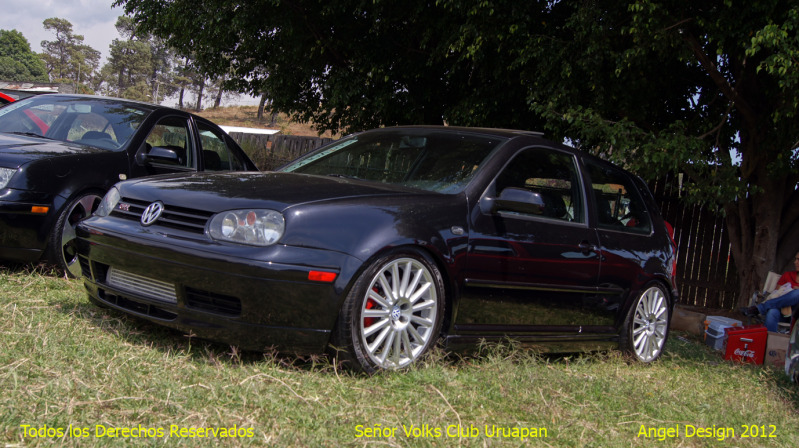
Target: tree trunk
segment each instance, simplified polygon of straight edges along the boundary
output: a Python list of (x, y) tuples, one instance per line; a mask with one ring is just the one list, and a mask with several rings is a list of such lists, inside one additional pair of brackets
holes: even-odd
[(753, 142), (742, 132), (742, 145), (755, 145), (760, 151), (743, 151), (751, 157), (742, 163), (742, 171), (749, 182), (760, 186), (761, 190), (726, 206), (726, 221), (731, 243), (731, 249), (739, 280), (738, 306), (748, 305), (753, 293), (760, 290), (769, 271), (780, 271), (782, 266), (777, 260), (778, 247), (784, 243), (780, 230), (787, 198), (786, 189), (787, 175), (780, 176), (769, 172), (768, 150), (763, 142)]
[(181, 86), (179, 93), (179, 101), (178, 105), (180, 110), (184, 109), (184, 99), (185, 87), (183, 86)]
[(257, 119), (260, 123), (263, 119), (263, 116), (264, 108), (267, 96), (266, 93), (262, 93), (259, 103), (257, 114)]
[(224, 92), (221, 81), (220, 80), (219, 86), (216, 97), (215, 98), (214, 104), (214, 108), (219, 108), (221, 104), (222, 97)]
[(198, 112), (202, 110), (202, 99), (205, 85), (205, 81), (204, 79), (199, 82), (198, 88), (197, 101), (195, 110)]

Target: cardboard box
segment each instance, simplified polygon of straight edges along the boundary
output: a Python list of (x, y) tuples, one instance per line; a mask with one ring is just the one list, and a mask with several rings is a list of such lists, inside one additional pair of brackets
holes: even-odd
[(685, 309), (677, 305), (673, 310), (671, 323), (670, 325), (672, 329), (684, 331), (699, 336), (703, 334), (705, 330), (704, 321), (707, 319), (705, 314)]
[(785, 358), (789, 343), (790, 335), (772, 332), (768, 332), (765, 360), (765, 365), (773, 366), (781, 370), (784, 369)]
[(726, 329), (726, 339), (724, 353), (725, 351), (724, 359), (727, 360), (760, 365), (764, 363), (768, 332), (764, 325), (755, 325), (757, 326), (732, 327)]

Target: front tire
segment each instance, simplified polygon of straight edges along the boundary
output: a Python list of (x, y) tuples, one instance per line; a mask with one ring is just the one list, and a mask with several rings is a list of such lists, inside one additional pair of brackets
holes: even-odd
[(382, 257), (369, 266), (359, 277), (345, 299), (333, 343), (344, 350), (338, 354), (348, 366), (371, 374), (381, 370), (392, 370), (407, 367), (422, 357), (438, 338), (444, 311), (445, 296), (442, 277), (436, 266), (426, 254), (412, 250), (403, 250)]
[(652, 362), (659, 358), (663, 351), (669, 332), (670, 309), (668, 297), (660, 285), (652, 285), (642, 292), (629, 311), (622, 330), (620, 347), (626, 352), (632, 355), (639, 361), (646, 363)]
[(76, 244), (76, 227), (78, 223), (92, 214), (102, 200), (102, 196), (92, 193), (79, 195), (65, 206), (58, 218), (49, 238), (47, 259), (59, 270), (69, 277), (77, 278), (81, 276), (81, 271), (78, 259)]

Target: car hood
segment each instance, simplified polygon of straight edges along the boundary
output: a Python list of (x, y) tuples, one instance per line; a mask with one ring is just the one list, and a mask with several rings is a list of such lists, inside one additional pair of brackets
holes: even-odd
[(20, 166), (32, 161), (41, 159), (76, 155), (83, 154), (103, 153), (108, 151), (103, 149), (43, 138), (4, 133), (0, 133), (0, 166), (11, 168)]
[(179, 176), (169, 175), (145, 179), (128, 181), (120, 185), (121, 197), (146, 201), (160, 200), (166, 204), (213, 212), (242, 208), (265, 208), (282, 211), (296, 205), (322, 201), (403, 194), (410, 195), (438, 195), (423, 190), (346, 178), (275, 172), (233, 172), (229, 173), (201, 173)]

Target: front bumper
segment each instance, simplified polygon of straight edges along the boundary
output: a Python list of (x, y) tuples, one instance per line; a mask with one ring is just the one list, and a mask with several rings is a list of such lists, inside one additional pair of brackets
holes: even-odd
[[(88, 295), (93, 302), (169, 327), (203, 338), (237, 346), (243, 349), (261, 351), (275, 349), (282, 352), (300, 353), (321, 353), (326, 349), (349, 283), (361, 265), (360, 261), (345, 254), (298, 247), (276, 246), (263, 250), (261, 259), (252, 258), (253, 248), (241, 248), (249, 257), (237, 256), (235, 246), (149, 234), (131, 234), (121, 231), (108, 231), (84, 222), (78, 226), (78, 242), (79, 258)], [(112, 270), (152, 279), (134, 287), (121, 287), (110, 279), (108, 271)], [(174, 285), (174, 299), (165, 300), (149, 293), (147, 283)], [(309, 282), (308, 274), (312, 269), (338, 273), (334, 283)]]
[(39, 260), (46, 247), (53, 210), (52, 204), (45, 204), (51, 212), (45, 214), (33, 213), (31, 211), (33, 206), (40, 206), (41, 204), (6, 201), (0, 201), (0, 259), (28, 262)]

